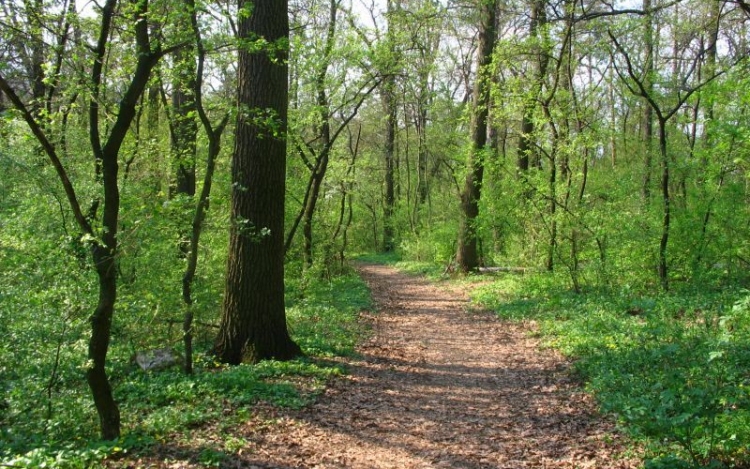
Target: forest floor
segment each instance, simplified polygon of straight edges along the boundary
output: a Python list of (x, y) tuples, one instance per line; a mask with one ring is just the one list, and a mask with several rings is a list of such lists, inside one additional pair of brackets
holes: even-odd
[[(242, 444), (235, 454), (220, 462), (221, 467), (274, 468), (628, 468), (639, 467), (638, 459), (624, 457), (625, 443), (610, 422), (598, 415), (593, 401), (571, 374), (569, 363), (553, 350), (541, 348), (538, 339), (533, 338), (533, 324), (504, 322), (490, 313), (470, 309), (465, 287), (432, 283), (425, 279), (403, 274), (388, 266), (363, 264), (357, 267), (371, 289), (378, 313), (362, 315), (372, 328), (369, 339), (359, 347), (357, 357), (343, 359), (349, 374), (333, 382), (314, 404), (296, 411), (262, 404), (248, 422), (232, 430)], [(182, 459), (187, 453), (177, 451), (169, 463), (146, 457), (137, 464), (176, 468), (202, 467), (195, 458)]]

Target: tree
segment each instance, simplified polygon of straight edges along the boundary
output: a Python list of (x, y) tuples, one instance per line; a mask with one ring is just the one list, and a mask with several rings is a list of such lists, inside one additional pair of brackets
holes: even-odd
[(206, 50), (199, 26), (194, 0), (184, 0), (190, 14), (190, 20), (197, 56), (196, 76), (192, 79), (194, 102), (195, 108), (208, 140), (208, 147), (203, 184), (193, 214), (185, 272), (182, 279), (182, 297), (186, 309), (183, 321), (183, 339), (185, 350), (185, 358), (184, 371), (189, 374), (193, 372), (193, 295), (192, 290), (197, 268), (200, 239), (206, 214), (208, 208), (217, 158), (221, 149), (221, 138), (229, 119), (229, 113), (225, 113), (219, 123), (215, 127), (211, 122), (204, 107), (202, 89)]
[[(644, 56), (643, 60), (644, 66), (643, 82), (646, 94), (653, 94), (653, 90), (655, 55), (653, 13), (651, 12), (652, 4), (652, 0), (643, 0), (643, 10), (647, 13), (645, 14), (643, 42), (644, 48)], [(642, 124), (642, 136), (644, 143), (644, 171), (642, 193), (644, 200), (648, 203), (651, 197), (651, 181), (653, 145), (654, 123), (654, 108), (647, 102), (643, 109)]]
[(524, 106), (518, 150), (518, 167), (524, 179), (530, 166), (541, 167), (540, 157), (534, 141), (534, 133), (535, 129), (534, 114), (546, 74), (549, 60), (545, 45), (545, 31), (547, 27), (546, 2), (542, 0), (532, 0), (529, 28), (529, 41), (532, 51), (532, 59), (530, 65), (532, 70), (531, 85), (527, 100)]
[[(80, 200), (54, 145), (48, 137), (38, 119), (5, 78), (0, 74), (0, 88), (19, 111), (54, 167), (63, 186), (70, 207), (83, 237), (89, 241), (93, 262), (99, 283), (98, 303), (90, 318), (91, 332), (88, 348), (89, 364), (86, 371), (87, 379), (99, 417), (102, 438), (111, 440), (120, 436), (120, 415), (105, 368), (117, 295), (118, 226), (120, 211), (120, 197), (118, 181), (118, 157), (125, 138), (136, 113), (136, 106), (153, 68), (164, 53), (158, 45), (152, 48), (147, 24), (148, 2), (133, 3), (133, 24), (138, 59), (130, 82), (119, 103), (117, 115), (106, 138), (102, 137), (100, 98), (103, 93), (105, 57), (109, 49), (116, 13), (117, 0), (107, 0), (101, 11), (101, 21), (96, 44), (93, 48), (93, 63), (87, 83), (90, 87), (89, 116), (90, 147), (94, 158), (95, 177), (100, 186), (101, 194), (93, 203), (87, 214), (83, 211)], [(101, 227), (97, 228), (92, 222), (101, 207)]]
[(383, 221), (383, 251), (389, 252), (394, 250), (395, 234), (393, 217), (396, 204), (395, 164), (396, 158), (395, 149), (397, 122), (397, 105), (395, 93), (395, 68), (397, 61), (396, 56), (394, 23), (393, 19), (394, 9), (400, 7), (400, 1), (396, 0), (396, 6), (392, 0), (387, 0), (387, 7), (388, 31), (386, 37), (387, 56), (381, 92), (382, 104), (385, 116), (385, 137), (384, 150), (385, 172), (384, 180), (385, 184), (385, 199)]
[[(304, 57), (300, 53), (295, 59), (296, 68), (294, 98), (296, 115), (295, 124), (291, 130), (296, 152), (310, 173), (300, 210), (286, 238), (285, 252), (289, 252), (298, 226), (302, 222), (304, 267), (309, 268), (313, 263), (313, 222), (336, 143), (367, 98), (379, 84), (378, 78), (366, 73), (358, 80), (347, 80), (347, 74), (355, 65), (348, 60), (344, 63), (340, 58), (353, 54), (344, 46), (338, 46), (336, 37), (339, 29), (340, 0), (329, 0), (325, 16), (321, 11), (319, 19), (313, 14), (307, 21), (310, 38), (301, 32), (297, 39), (306, 42), (297, 46), (301, 48), (306, 44), (319, 44), (319, 55)], [(315, 77), (309, 87), (303, 85), (305, 73), (311, 73)], [(318, 21), (322, 23), (320, 28), (313, 27)]]
[[(401, 205), (408, 214), (409, 225), (413, 233), (418, 234), (424, 225), (429, 225), (430, 192), (431, 180), (436, 176), (441, 164), (439, 146), (434, 140), (432, 133), (438, 116), (432, 109), (437, 95), (436, 90), (441, 84), (436, 76), (438, 69), (437, 59), (439, 55), (442, 38), (448, 25), (446, 6), (434, 0), (419, 0), (410, 2), (402, 7), (398, 16), (399, 21), (398, 26), (403, 50), (400, 54), (400, 70), (403, 106), (403, 124), (405, 136), (401, 156), (406, 167), (405, 200)], [(416, 146), (416, 163), (412, 164), (414, 150)]]
[(662, 216), (661, 233), (658, 252), (658, 274), (661, 285), (664, 290), (669, 290), (668, 259), (668, 249), (672, 220), (673, 204), (671, 190), (671, 172), (672, 164), (668, 150), (668, 134), (667, 123), (676, 115), (691, 96), (725, 71), (714, 72), (711, 76), (698, 81), (695, 85), (688, 85), (688, 80), (698, 68), (698, 64), (705, 54), (705, 49), (701, 48), (698, 52), (690, 61), (690, 66), (678, 89), (670, 96), (674, 102), (665, 104), (653, 91), (648, 80), (648, 73), (650, 66), (643, 67), (646, 71), (640, 73), (629, 54), (611, 31), (607, 32), (615, 48), (616, 52), (622, 56), (624, 63), (624, 67), (618, 66), (617, 62), (613, 61), (616, 70), (621, 79), (632, 94), (644, 98), (655, 113), (658, 129), (658, 137), (661, 172), (660, 186), (662, 203)]
[[(174, 187), (170, 183), (170, 195), (183, 195), (191, 197), (195, 195), (196, 189), (196, 170), (195, 165), (197, 132), (195, 86), (196, 75), (195, 48), (188, 35), (188, 40), (185, 47), (181, 48), (174, 56), (173, 82), (170, 127)], [(178, 26), (190, 31), (188, 12), (182, 12), (175, 15), (174, 20)], [(185, 7), (190, 8), (186, 1)]]
[(220, 329), (215, 342), (214, 352), (221, 362), (233, 364), (271, 359), (287, 360), (301, 355), (301, 349), (290, 337), (287, 329), (284, 298), (284, 222), (287, 114), (288, 108), (288, 53), (289, 23), (286, 0), (243, 0), (240, 5), (238, 81), (239, 110), (235, 133), (235, 146), (232, 162), (232, 183), (229, 254), (227, 266), (226, 285)]
[(492, 59), (492, 55), (496, 39), (495, 26), (497, 6), (496, 1), (480, 0), (480, 16), (479, 45), (477, 53), (477, 75), (475, 79), (472, 107), (471, 144), (467, 161), (467, 173), (461, 195), (461, 208), (462, 216), (460, 221), (456, 257), (456, 264), (460, 270), (466, 272), (475, 270), (479, 267), (478, 238), (476, 225), (479, 212), (479, 205), (484, 169), (483, 155), (487, 141), (487, 127), (490, 101), (488, 69)]

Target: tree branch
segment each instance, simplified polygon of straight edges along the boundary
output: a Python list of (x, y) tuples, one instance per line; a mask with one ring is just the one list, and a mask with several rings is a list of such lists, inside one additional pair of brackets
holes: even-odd
[(58, 156), (54, 147), (49, 140), (43, 130), (30, 111), (21, 100), (3, 76), (0, 73), (0, 91), (4, 92), (5, 94), (21, 114), (37, 140), (41, 145), (54, 167), (63, 186), (67, 198), (76, 220), (81, 230), (85, 233), (90, 235), (94, 234), (92, 228), (83, 213), (73, 186)]

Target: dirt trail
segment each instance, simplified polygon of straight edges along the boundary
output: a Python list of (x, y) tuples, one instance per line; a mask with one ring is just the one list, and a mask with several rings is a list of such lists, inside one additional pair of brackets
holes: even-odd
[(277, 423), (263, 428), (248, 424), (246, 438), (251, 443), (237, 462), (238, 467), (283, 468), (627, 468), (638, 466), (635, 462), (614, 457), (619, 448), (611, 426), (596, 416), (592, 402), (568, 376), (566, 362), (552, 351), (540, 349), (523, 326), (499, 321), (490, 314), (467, 312), (465, 294), (455, 288), (433, 285), (425, 280), (403, 275), (386, 266), (362, 265), (359, 270), (370, 286), (379, 310), (372, 318), (373, 336), (360, 348), (361, 358), (347, 363), (351, 374), (335, 383), (313, 406), (300, 411), (276, 411)]

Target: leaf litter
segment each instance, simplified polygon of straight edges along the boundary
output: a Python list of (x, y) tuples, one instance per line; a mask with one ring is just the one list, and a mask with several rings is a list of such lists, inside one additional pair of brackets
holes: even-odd
[[(348, 370), (346, 377), (335, 379), (313, 405), (297, 410), (259, 404), (248, 422), (230, 431), (244, 443), (214, 465), (229, 468), (325, 468), (408, 469), (448, 468), (485, 469), (556, 468), (639, 468), (639, 458), (627, 455), (627, 442), (617, 432), (613, 423), (597, 413), (593, 399), (570, 374), (570, 363), (553, 350), (540, 348), (539, 340), (532, 336), (533, 324), (504, 321), (487, 312), (470, 311), (465, 292), (460, 287), (431, 283), (424, 279), (403, 274), (386, 265), (358, 265), (360, 273), (370, 287), (378, 312), (362, 314), (373, 330), (368, 340), (359, 347), (357, 357), (341, 359)], [(195, 449), (163, 447), (129, 467), (204, 468)], [(220, 441), (207, 441), (209, 445), (221, 447)], [(202, 433), (213, 433), (216, 429), (202, 429)]]

